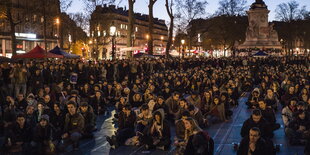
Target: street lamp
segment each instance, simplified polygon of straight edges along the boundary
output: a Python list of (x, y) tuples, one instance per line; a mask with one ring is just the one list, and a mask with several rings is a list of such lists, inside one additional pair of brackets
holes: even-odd
[(185, 40), (183, 39), (181, 40), (182, 48), (182, 58), (184, 58), (184, 53), (185, 55), (184, 50), (185, 52), (184, 48)]
[(60, 31), (59, 30), (60, 20), (61, 19), (57, 18), (56, 17), (55, 22), (57, 26), (57, 45), (59, 45), (59, 37), (60, 33), (59, 35)]
[(116, 30), (116, 26), (115, 28), (114, 23), (112, 23), (112, 26), (110, 28), (110, 34), (112, 37), (112, 60), (115, 60), (115, 42)]

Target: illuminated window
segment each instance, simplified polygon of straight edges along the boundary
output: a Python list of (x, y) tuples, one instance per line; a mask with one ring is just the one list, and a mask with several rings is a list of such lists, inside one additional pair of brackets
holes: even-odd
[(138, 32), (138, 27), (135, 27), (135, 31)]

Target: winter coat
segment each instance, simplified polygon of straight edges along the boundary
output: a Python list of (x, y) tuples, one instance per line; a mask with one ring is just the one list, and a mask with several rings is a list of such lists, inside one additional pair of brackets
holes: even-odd
[(258, 127), (259, 128), (261, 132), (261, 136), (264, 138), (270, 138), (272, 137), (272, 133), (269, 123), (262, 117), (259, 122), (255, 123), (252, 118), (252, 116), (244, 122), (242, 127), (241, 130), (241, 136), (244, 137), (249, 136), (249, 132), (251, 128), (256, 127)]
[[(273, 147), (273, 145), (269, 145), (263, 138), (260, 138), (256, 143), (256, 148), (252, 155), (271, 155), (275, 154), (272, 149)], [(248, 136), (244, 138), (243, 138), (238, 149), (237, 154), (238, 155), (248, 155), (249, 149), (249, 141), (250, 141)]]
[(69, 113), (67, 113), (65, 118), (65, 122), (64, 129), (65, 133), (67, 133), (71, 134), (75, 132), (83, 133), (85, 123), (84, 118), (80, 113), (75, 113), (77, 114), (72, 115)]

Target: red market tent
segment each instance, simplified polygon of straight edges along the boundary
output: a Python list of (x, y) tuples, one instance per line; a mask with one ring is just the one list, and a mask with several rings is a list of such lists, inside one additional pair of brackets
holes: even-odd
[(48, 52), (47, 52), (38, 45), (35, 48), (28, 52), (24, 54), (22, 54), (16, 55), (12, 57), (13, 59), (26, 58), (34, 59), (45, 58), (63, 58), (63, 56), (62, 55), (58, 55)]

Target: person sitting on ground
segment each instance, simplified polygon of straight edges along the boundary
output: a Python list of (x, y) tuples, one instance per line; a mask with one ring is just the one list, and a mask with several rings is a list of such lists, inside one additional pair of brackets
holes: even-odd
[(190, 113), (190, 117), (194, 119), (198, 124), (200, 128), (205, 128), (207, 125), (207, 120), (205, 119), (204, 118), (200, 110), (193, 105), (189, 105), (188, 110)]
[(135, 135), (134, 128), (135, 130), (134, 125), (136, 120), (136, 116), (135, 112), (131, 110), (131, 105), (127, 104), (126, 104), (121, 111), (118, 116), (118, 129), (115, 136), (114, 134), (112, 137), (108, 137), (108, 135), (106, 138), (110, 145), (112, 149), (114, 149), (124, 144), (127, 139), (132, 137)]
[(176, 92), (174, 93), (173, 94), (173, 95), (167, 99), (165, 103), (167, 104), (169, 112), (168, 116), (169, 120), (170, 118), (172, 119), (176, 119), (178, 116), (179, 106), (178, 102), (179, 103), (180, 94)]
[(164, 112), (161, 108), (153, 113), (153, 119), (149, 126), (146, 129), (144, 133), (143, 140), (143, 144), (145, 144), (147, 149), (152, 149), (154, 148), (163, 150), (167, 150), (170, 146), (171, 142), (170, 137), (171, 137), (170, 128), (169, 124), (167, 120), (165, 120)]
[(133, 95), (133, 99), (131, 103), (131, 104), (133, 108), (137, 108), (141, 106), (142, 104), (143, 106), (144, 101), (143, 103), (143, 99), (141, 95), (142, 94), (137, 93)]
[(292, 98), (287, 106), (285, 106), (282, 110), (282, 119), (285, 127), (286, 127), (290, 124), (288, 123), (293, 120), (293, 114), (296, 110), (296, 108), (297, 100), (294, 98)]
[(16, 152), (20, 152), (26, 154), (30, 152), (29, 147), (32, 135), (31, 129), (26, 123), (25, 115), (21, 113), (19, 113), (16, 118), (16, 121), (8, 127), (6, 131), (5, 132), (5, 140), (4, 144), (5, 150), (9, 152), (10, 153)]
[(259, 108), (261, 111), (262, 115), (265, 120), (269, 122), (271, 129), (274, 131), (280, 128), (280, 124), (278, 123), (276, 123), (276, 119), (274, 109), (271, 109), (273, 108), (267, 106), (266, 102), (262, 99), (259, 99), (258, 104), (259, 104)]
[(136, 124), (136, 137), (137, 135), (140, 142), (142, 139), (144, 129), (149, 126), (149, 125), (152, 120), (152, 114), (149, 109), (148, 105), (144, 104), (140, 109), (141, 114), (138, 114)]
[(55, 102), (53, 106), (53, 109), (50, 114), (50, 122), (49, 122), (53, 129), (53, 141), (57, 142), (56, 143), (60, 142), (64, 127), (65, 119), (65, 114), (61, 108), (59, 102)]
[[(187, 111), (185, 112), (184, 112), (182, 117), (180, 120), (176, 121), (176, 126), (177, 136), (175, 139), (174, 144), (177, 148), (176, 150), (176, 154), (183, 154), (185, 150), (187, 143), (191, 135), (198, 133), (201, 129), (200, 128), (197, 124), (198, 123), (194, 123), (195, 120), (190, 117), (189, 116), (189, 112)], [(194, 124), (193, 126), (190, 124)]]
[(193, 91), (190, 96), (189, 96), (185, 98), (187, 102), (193, 105), (198, 108), (201, 106), (201, 99), (199, 93), (200, 92), (194, 91)]
[(3, 116), (3, 127), (6, 128), (12, 124), (16, 121), (16, 118), (17, 112), (14, 99), (10, 96), (7, 96), (6, 100), (8, 101), (8, 105), (6, 105), (5, 109), (4, 107)]
[(268, 123), (262, 116), (262, 114), (260, 110), (258, 109), (254, 109), (256, 110), (253, 110), (251, 117), (244, 122), (243, 125), (241, 129), (241, 135), (242, 137), (246, 137), (248, 135), (251, 128), (255, 127), (259, 128), (261, 132), (261, 136), (265, 139), (268, 139), (273, 137), (273, 134), (270, 127), (269, 128)]
[(36, 126), (37, 122), (37, 119), (35, 114), (34, 111), (35, 108), (31, 105), (28, 105), (26, 109), (25, 120), (26, 118), (26, 124), (28, 124), (31, 128), (32, 129)]
[(279, 102), (277, 95), (271, 90), (273, 89), (268, 89), (267, 91), (267, 95), (265, 97), (265, 101), (268, 107), (272, 108), (276, 111), (277, 111)]
[(95, 90), (95, 95), (91, 98), (90, 102), (90, 106), (91, 105), (93, 109), (95, 114), (98, 115), (104, 114), (106, 111), (106, 104), (107, 106), (105, 99), (104, 99), (102, 91), (98, 90), (96, 92)]
[(167, 116), (169, 112), (169, 108), (168, 108), (167, 104), (164, 103), (164, 98), (162, 96), (158, 96), (156, 100), (156, 104), (154, 105), (153, 112), (154, 112), (159, 109), (160, 109), (160, 108), (164, 110), (165, 116)]
[(81, 102), (81, 105), (79, 109), (80, 112), (84, 118), (85, 121), (83, 135), (84, 138), (92, 138), (93, 136), (92, 132), (95, 130), (96, 126), (96, 118), (92, 107), (86, 102)]
[(78, 150), (79, 148), (79, 141), (82, 136), (84, 130), (84, 126), (85, 122), (84, 118), (81, 114), (77, 112), (77, 106), (75, 102), (73, 101), (69, 101), (67, 104), (68, 113), (66, 114), (65, 119), (64, 129), (64, 133), (62, 136), (63, 141), (64, 139), (64, 144), (59, 148), (62, 150), (64, 150), (68, 145), (72, 144), (73, 146), (73, 150)]
[(247, 104), (249, 109), (254, 109), (258, 107), (258, 100), (260, 97), (260, 92), (258, 88), (255, 88), (252, 92), (248, 99), (248, 102), (245, 104)]
[(199, 127), (194, 119), (188, 118), (184, 120), (185, 131), (185, 135), (186, 147), (184, 151), (184, 155), (212, 155), (214, 151), (214, 142), (212, 138), (209, 135), (207, 131), (204, 131), (200, 128)]
[(213, 101), (213, 103), (211, 105), (210, 110), (207, 115), (207, 119), (210, 123), (215, 124), (221, 122), (227, 121), (226, 118), (225, 112), (225, 108), (224, 104), (220, 103), (220, 100), (218, 96), (214, 96)]
[(179, 110), (177, 116), (178, 117), (175, 119), (180, 119), (182, 114), (184, 111), (188, 111), (188, 108), (190, 104), (184, 99), (180, 99), (179, 102)]
[(49, 123), (49, 116), (47, 115), (43, 115), (41, 118), (41, 119), (37, 125), (34, 130), (33, 138), (31, 142), (31, 145), (33, 149), (32, 153), (34, 154), (38, 154), (43, 155), (49, 153), (51, 153), (55, 151), (55, 146), (53, 142), (52, 141), (52, 128)]
[(290, 144), (293, 145), (305, 145), (306, 141), (306, 140), (304, 137), (309, 134), (310, 124), (305, 112), (301, 110), (301, 111), (296, 112), (295, 117), (289, 124), (287, 128), (286, 127), (285, 132), (289, 139)]
[(240, 145), (237, 152), (237, 155), (264, 155), (262, 154), (274, 155), (275, 153), (273, 149), (273, 146), (272, 141), (266, 142), (261, 136), (260, 128), (254, 127), (252, 128), (251, 128), (248, 135), (241, 140)]

